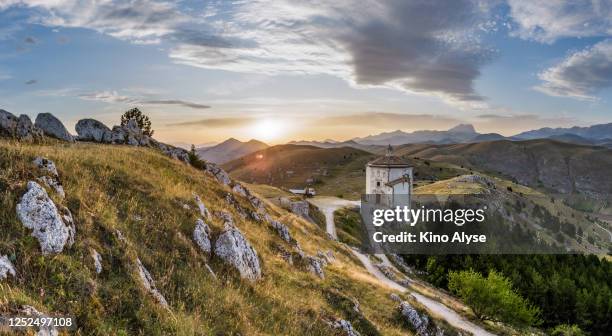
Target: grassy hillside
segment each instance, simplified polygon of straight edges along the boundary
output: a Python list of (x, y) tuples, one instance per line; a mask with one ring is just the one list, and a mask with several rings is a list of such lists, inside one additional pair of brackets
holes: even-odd
[(361, 150), (349, 147), (335, 148), (321, 148), (312, 146), (294, 145), (279, 145), (247, 155), (224, 165), (224, 167), (233, 178), (250, 183), (267, 184), (284, 188), (302, 188), (308, 184), (314, 186), (318, 194), (329, 195), (341, 195), (348, 198), (359, 198), (365, 187), (363, 183), (365, 164), (376, 156)]
[[(319, 195), (339, 196), (349, 199), (359, 199), (365, 191), (365, 165), (378, 156), (350, 147), (336, 148), (321, 148), (312, 146), (294, 145), (279, 145), (246, 156), (223, 165), (233, 178), (250, 183), (266, 184), (284, 188), (303, 188), (309, 180)], [(415, 183), (421, 185), (469, 173), (469, 169), (460, 167), (450, 164), (417, 158), (408, 158), (414, 167)]]
[[(78, 143), (68, 144), (29, 145), (0, 141), (0, 255), (8, 255), (17, 269), (17, 276), (0, 282), (0, 313), (13, 313), (23, 304), (31, 305), (46, 313), (75, 315), (81, 335), (208, 335), (212, 334), (271, 335), (332, 335), (340, 332), (329, 327), (325, 321), (337, 318), (347, 319), (363, 334), (405, 335), (411, 333), (397, 318), (397, 305), (389, 297), (390, 292), (380, 287), (342, 245), (327, 239), (320, 228), (269, 204), (269, 212), (288, 226), (292, 235), (309, 255), (329, 250), (335, 254), (336, 261), (325, 268), (325, 280), (321, 280), (298, 264), (290, 265), (279, 254), (279, 247), (290, 249), (267, 224), (242, 218), (225, 200), (228, 190), (206, 173), (166, 157), (151, 149)], [(73, 214), (76, 225), (76, 243), (57, 255), (42, 255), (38, 243), (16, 217), (15, 206), (24, 192), (27, 181), (36, 179), (36, 172), (31, 163), (35, 156), (43, 156), (56, 162), (66, 193), (66, 200), (53, 199), (58, 203), (65, 204)], [(263, 266), (263, 280), (253, 283), (242, 281), (236, 272), (214, 257), (209, 261), (191, 239), (197, 217), (193, 193), (197, 193), (212, 212), (223, 210), (231, 212), (237, 225), (257, 251)], [(149, 271), (169, 305), (169, 309), (162, 308), (141, 284), (135, 268), (137, 257)], [(103, 273), (95, 273), (91, 249), (97, 250), (102, 256)], [(222, 229), (222, 223), (215, 217), (209, 223), (214, 238)], [(356, 313), (347, 302), (359, 302), (360, 314)], [(244, 208), (251, 206), (238, 195), (234, 195)], [(204, 267), (208, 263), (216, 274), (216, 278)], [(116, 232), (121, 231), (124, 241)]]
[(513, 141), (504, 140), (469, 144), (441, 145), (406, 145), (398, 147), (395, 151), (396, 155), (425, 158), (437, 161), (450, 163), (483, 171), (489, 174), (506, 177), (519, 183), (553, 193), (581, 195), (601, 200), (604, 204), (612, 193), (612, 180), (608, 178), (608, 172), (612, 170), (612, 150), (600, 147), (578, 145), (549, 140)]

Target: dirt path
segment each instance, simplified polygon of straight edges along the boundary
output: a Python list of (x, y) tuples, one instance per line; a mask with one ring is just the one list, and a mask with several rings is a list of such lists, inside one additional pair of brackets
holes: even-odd
[[(467, 331), (476, 336), (495, 336), (493, 334), (471, 322), (464, 317), (443, 304), (420, 294), (412, 291), (411, 295), (428, 310), (431, 314), (444, 320), (453, 327)], [(321, 196), (308, 200), (321, 211), (326, 216), (326, 230), (335, 240), (337, 237), (333, 214), (335, 210), (345, 207), (352, 207), (359, 206), (360, 201), (349, 201), (335, 197)], [(369, 257), (353, 248), (351, 250), (357, 259), (363, 264), (367, 271), (380, 281), (384, 285), (395, 290), (402, 292), (408, 291), (408, 289), (385, 276), (377, 267), (373, 265)], [(387, 266), (394, 267), (385, 255), (377, 255), (383, 262)]]
[(342, 208), (349, 207), (360, 207), (360, 201), (352, 201), (330, 196), (318, 196), (307, 200), (312, 204), (318, 208), (324, 215), (326, 219), (326, 231), (335, 239), (337, 239), (337, 235), (335, 226), (333, 213), (337, 210)]

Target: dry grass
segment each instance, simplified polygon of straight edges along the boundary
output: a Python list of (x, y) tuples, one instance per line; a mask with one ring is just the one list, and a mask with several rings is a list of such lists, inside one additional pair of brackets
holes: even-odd
[[(323, 321), (326, 317), (347, 318), (347, 311), (324, 295), (332, 289), (358, 301), (364, 316), (382, 335), (407, 335), (407, 330), (393, 318), (397, 306), (389, 298), (388, 291), (371, 281), (363, 268), (354, 261), (344, 246), (327, 239), (319, 227), (270, 204), (271, 211), (286, 224), (307, 253), (332, 250), (336, 256), (336, 262), (326, 268), (326, 280), (320, 280), (305, 270), (288, 264), (278, 256), (274, 246), (286, 244), (265, 224), (242, 219), (223, 199), (229, 189), (220, 185), (205, 173), (148, 149), (90, 144), (65, 144), (29, 145), (0, 141), (0, 219), (3, 229), (0, 233), (0, 252), (14, 259), (18, 277), (0, 285), (0, 312), (12, 311), (21, 304), (29, 304), (47, 312), (77, 315), (80, 335), (201, 335), (224, 334), (261, 335), (329, 335), (335, 332)], [(56, 202), (65, 204), (72, 212), (77, 225), (77, 243), (57, 256), (41, 256), (37, 242), (16, 218), (15, 206), (25, 189), (26, 182), (38, 176), (30, 161), (36, 156), (43, 156), (56, 162), (67, 195), (66, 200)], [(235, 272), (216, 259), (210, 260), (196, 249), (191, 237), (197, 215), (192, 194), (198, 193), (212, 212), (222, 210), (233, 212), (237, 224), (257, 250), (263, 263), (264, 279), (254, 284), (241, 281)], [(171, 306), (170, 310), (162, 309), (140, 284), (134, 266), (136, 256), (142, 260)], [(102, 255), (104, 271), (99, 276), (95, 273), (90, 253), (92, 247)], [(209, 223), (215, 236), (222, 230), (222, 223), (214, 220)], [(215, 280), (203, 267), (208, 262), (219, 277)], [(127, 245), (116, 239), (115, 230), (120, 230), (127, 239)], [(240, 199), (242, 206), (249, 207), (246, 200)]]

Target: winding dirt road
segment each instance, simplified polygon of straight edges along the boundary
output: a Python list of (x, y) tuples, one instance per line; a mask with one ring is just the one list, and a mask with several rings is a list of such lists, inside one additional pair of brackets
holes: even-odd
[[(493, 336), (495, 335), (470, 321), (450, 308), (441, 303), (415, 292), (411, 292), (412, 296), (428, 310), (431, 314), (444, 320), (453, 327), (469, 332), (476, 336)], [(335, 197), (319, 196), (308, 200), (325, 215), (327, 233), (331, 235), (334, 239), (337, 239), (336, 231), (333, 214), (337, 210), (346, 207), (359, 207), (360, 201), (349, 201)], [(402, 292), (407, 292), (408, 289), (385, 276), (377, 267), (373, 265), (369, 257), (356, 249), (351, 248), (352, 253), (359, 259), (369, 273), (379, 280), (380, 283), (392, 289)], [(395, 267), (389, 261), (386, 255), (377, 255), (383, 262), (386, 266)]]

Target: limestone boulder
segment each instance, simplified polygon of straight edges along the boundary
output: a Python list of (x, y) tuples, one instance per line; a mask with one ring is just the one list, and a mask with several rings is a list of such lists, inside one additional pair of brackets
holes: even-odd
[(270, 225), (276, 230), (278, 234), (281, 238), (282, 239), (287, 242), (290, 243), (294, 240), (293, 239), (289, 231), (288, 227), (284, 224), (280, 222), (275, 220), (270, 220)]
[(94, 267), (97, 274), (99, 274), (103, 271), (102, 260), (102, 256), (94, 249), (91, 250), (91, 255), (94, 262)]
[(45, 135), (64, 141), (73, 142), (74, 138), (68, 131), (60, 120), (50, 113), (40, 113), (36, 118), (35, 122), (35, 126), (42, 130)]
[(214, 254), (225, 262), (233, 267), (240, 273), (241, 277), (254, 282), (262, 278), (262, 272), (259, 258), (255, 250), (248, 241), (236, 227), (227, 226), (215, 243)]
[(5, 279), (10, 275), (14, 277), (16, 276), (16, 271), (13, 265), (7, 256), (0, 256), (0, 280), (4, 280)]
[(94, 119), (82, 119), (77, 122), (75, 128), (78, 135), (78, 140), (83, 141), (90, 141), (104, 143), (110, 143), (112, 134), (110, 129), (102, 123)]
[(207, 254), (211, 252), (211, 244), (210, 235), (211, 231), (209, 227), (202, 219), (198, 219), (193, 233), (193, 238), (196, 243), (201, 250)]
[(72, 223), (72, 217), (67, 209), (63, 208), (62, 213), (50, 198), (44, 188), (34, 181), (30, 181), (27, 185), (27, 191), (22, 197), (16, 208), (17, 214), (19, 219), (24, 226), (32, 230), (32, 236), (38, 240), (43, 254), (61, 253), (66, 245), (70, 245), (74, 240), (74, 223)]
[(355, 330), (350, 322), (345, 320), (337, 320), (330, 325), (335, 329), (339, 329), (343, 331), (344, 335), (349, 336), (360, 336), (360, 333), (359, 333)]
[(148, 270), (144, 266), (138, 257), (136, 265), (137, 264), (138, 273), (142, 283), (145, 288), (156, 300), (161, 305), (167, 308), (168, 304), (165, 298), (157, 288), (154, 280)]

